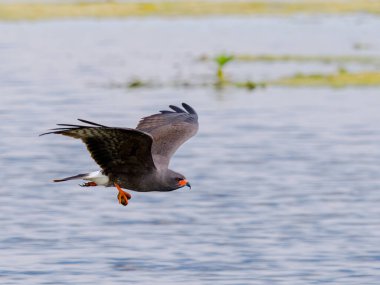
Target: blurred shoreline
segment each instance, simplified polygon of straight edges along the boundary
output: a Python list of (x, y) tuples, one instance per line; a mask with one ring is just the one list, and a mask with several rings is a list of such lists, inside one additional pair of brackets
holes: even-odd
[(182, 16), (204, 16), (227, 15), (270, 15), (317, 14), (346, 14), (363, 13), (375, 15), (380, 15), (380, 1), (358, 0), (350, 1), (293, 1), (289, 2), (257, 1), (221, 1), (172, 1), (126, 2), (112, 1), (65, 3), (53, 3), (49, 2), (43, 3), (28, 2), (20, 3), (14, 3), (0, 2), (0, 21), (57, 19), (94, 18), (113, 18), (142, 17), (157, 16), (161, 17)]

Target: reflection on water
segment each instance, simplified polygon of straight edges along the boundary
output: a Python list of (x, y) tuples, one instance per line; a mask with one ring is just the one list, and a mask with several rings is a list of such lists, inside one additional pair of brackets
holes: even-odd
[[(115, 284), (131, 283), (142, 284), (290, 284), (330, 283), (335, 284), (377, 284), (379, 279), (380, 243), (379, 213), (380, 159), (380, 120), (378, 91), (374, 89), (264, 89), (253, 93), (231, 89), (218, 92), (209, 89), (107, 90), (96, 84), (144, 72), (149, 76), (173, 76), (176, 58), (184, 58), (190, 53), (197, 55), (220, 48), (211, 37), (205, 43), (201, 26), (190, 20), (180, 21), (174, 26), (162, 21), (164, 37), (177, 39), (170, 51), (170, 44), (160, 43), (156, 50), (150, 44), (159, 38), (155, 26), (158, 20), (144, 22), (132, 21), (25, 23), (1, 24), (0, 109), (1, 156), (0, 225), (0, 284), (96, 284), (100, 283)], [(97, 169), (81, 142), (58, 136), (36, 137), (57, 122), (74, 123), (77, 117), (117, 126), (134, 126), (140, 117), (184, 101), (195, 107), (200, 115), (200, 133), (179, 150), (171, 167), (183, 173), (191, 180), (193, 188), (169, 193), (133, 193), (133, 198), (127, 207), (118, 206), (115, 189), (82, 189), (74, 183), (52, 184), (50, 179)], [(242, 49), (270, 48), (274, 39), (258, 34), (255, 47), (245, 45), (247, 37), (230, 44)], [(238, 20), (212, 21), (208, 28), (217, 36)], [(243, 20), (242, 33), (259, 24), (269, 20)], [(188, 39), (177, 37), (179, 32), (194, 29)], [(350, 39), (330, 35), (339, 45)], [(279, 30), (289, 28), (289, 20), (284, 20)], [(180, 64), (180, 70), (189, 64), (185, 61)], [(136, 29), (142, 34), (128, 34)], [(157, 65), (147, 65), (152, 59)], [(196, 68), (185, 72), (196, 73)], [(359, 32), (353, 36), (365, 37)]]

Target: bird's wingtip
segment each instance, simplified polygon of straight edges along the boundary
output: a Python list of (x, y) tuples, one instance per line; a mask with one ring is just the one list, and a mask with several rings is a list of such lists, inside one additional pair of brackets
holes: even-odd
[(182, 105), (185, 110), (190, 114), (197, 114), (195, 110), (189, 105), (186, 103), (182, 102)]
[(46, 132), (38, 135), (39, 137), (49, 134), (53, 133), (51, 132)]

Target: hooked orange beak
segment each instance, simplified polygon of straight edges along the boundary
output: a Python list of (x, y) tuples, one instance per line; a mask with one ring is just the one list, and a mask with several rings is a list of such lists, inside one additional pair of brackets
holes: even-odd
[(181, 180), (178, 182), (178, 183), (180, 187), (188, 186), (191, 190), (191, 186), (189, 182), (185, 179)]

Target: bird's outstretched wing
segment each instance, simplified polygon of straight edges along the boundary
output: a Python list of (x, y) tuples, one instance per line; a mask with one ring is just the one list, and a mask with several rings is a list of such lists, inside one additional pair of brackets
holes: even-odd
[(111, 173), (114, 175), (120, 173), (141, 173), (150, 172), (155, 166), (151, 153), (153, 137), (142, 131), (133, 129), (109, 127), (84, 120), (78, 119), (80, 121), (89, 125), (79, 125), (59, 124), (60, 128), (53, 129), (49, 132), (42, 134), (43, 135), (52, 133), (56, 134), (60, 134), (82, 140), (86, 145), (92, 157), (100, 167), (104, 170), (105, 174)]
[(162, 111), (158, 114), (154, 114), (150, 116), (141, 119), (136, 129), (150, 134), (153, 138), (152, 153), (154, 161), (157, 167), (168, 167), (171, 157), (182, 144), (197, 133), (198, 129), (198, 116), (194, 109), (185, 103), (182, 103), (183, 109), (176, 106), (170, 105), (171, 111), (166, 110)]

